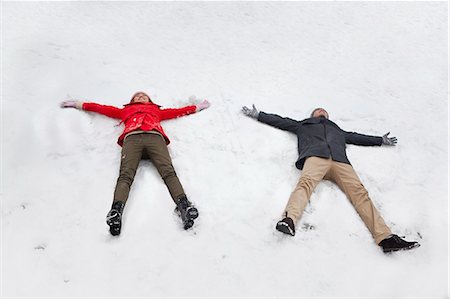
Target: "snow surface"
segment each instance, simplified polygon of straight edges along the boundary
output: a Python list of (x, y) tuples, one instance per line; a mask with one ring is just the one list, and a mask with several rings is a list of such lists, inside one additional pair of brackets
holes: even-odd
[[(2, 2), (2, 199), (1, 294), (3, 298), (16, 297), (322, 297), (392, 298), (399, 297), (448, 298), (448, 286), (448, 35), (447, 2)], [(301, 173), (293, 166), (297, 157), (295, 136), (249, 119), (240, 113), (241, 106), (253, 104), (264, 111), (301, 120), (318, 106), (328, 109), (331, 118), (344, 129), (379, 136), (389, 131), (400, 140), (396, 147), (348, 147), (348, 155), (374, 202), (393, 231), (423, 245), (414, 251), (383, 255), (349, 202), (337, 187), (327, 181), (319, 185), (292, 239), (273, 230)], [(173, 211), (174, 206), (160, 177), (149, 162), (141, 162), (125, 213), (122, 235), (117, 239), (110, 236), (105, 222), (118, 172), (120, 152), (116, 140), (122, 128), (113, 119), (72, 109), (59, 109), (60, 102), (71, 98), (120, 106), (137, 90), (147, 91), (156, 102), (166, 107), (178, 107), (207, 98), (213, 105), (200, 113), (162, 123), (172, 142), (169, 147), (177, 172), (191, 200), (198, 206), (201, 214), (193, 230), (184, 231)]]

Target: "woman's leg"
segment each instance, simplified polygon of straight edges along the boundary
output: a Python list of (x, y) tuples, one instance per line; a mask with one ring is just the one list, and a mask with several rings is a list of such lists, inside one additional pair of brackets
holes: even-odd
[(138, 166), (142, 156), (144, 146), (142, 138), (142, 134), (137, 134), (135, 135), (131, 135), (126, 138), (123, 145), (121, 156), (121, 162), (119, 175), (114, 193), (114, 202), (120, 201), (124, 203), (127, 201), (129, 194), (131, 185), (132, 185)]
[(164, 181), (168, 189), (173, 200), (177, 204), (182, 197), (185, 197), (185, 193), (183, 188), (178, 178), (173, 166), (172, 162), (166, 143), (164, 139), (161, 135), (157, 134), (150, 134), (142, 134), (145, 139), (145, 150), (148, 156), (157, 169), (161, 177)]

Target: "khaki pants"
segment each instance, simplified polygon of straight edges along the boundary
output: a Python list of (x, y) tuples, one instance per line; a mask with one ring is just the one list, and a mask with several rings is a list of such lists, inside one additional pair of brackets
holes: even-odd
[(123, 145), (121, 159), (120, 171), (114, 194), (114, 201), (121, 201), (126, 202), (128, 198), (130, 189), (136, 173), (140, 160), (148, 158), (154, 164), (165, 183), (171, 195), (172, 199), (176, 202), (181, 196), (185, 195), (183, 188), (175, 172), (168, 150), (165, 140), (160, 134), (154, 133), (141, 133), (127, 136)]
[(299, 220), (308, 202), (313, 191), (319, 182), (323, 179), (329, 180), (337, 184), (340, 188), (347, 196), (371, 233), (377, 244), (391, 234), (391, 232), (370, 199), (368, 193), (351, 165), (334, 161), (330, 159), (315, 157), (308, 157), (305, 162), (300, 179), (291, 195), (285, 210), (285, 216), (292, 218), (295, 224)]

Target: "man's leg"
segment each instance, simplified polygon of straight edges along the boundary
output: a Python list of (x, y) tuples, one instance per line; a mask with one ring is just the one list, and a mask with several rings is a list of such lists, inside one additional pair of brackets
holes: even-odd
[(315, 157), (310, 157), (306, 159), (301, 176), (296, 186), (291, 194), (282, 217), (288, 217), (292, 219), (295, 224), (301, 217), (311, 196), (312, 193), (319, 182), (324, 178), (330, 167), (332, 161), (331, 159)]
[(329, 175), (330, 179), (334, 181), (347, 196), (353, 205), (368, 229), (371, 233), (376, 243), (378, 244), (387, 237), (392, 234), (390, 229), (388, 228), (383, 219), (369, 197), (368, 193), (351, 165), (345, 163), (333, 162)]

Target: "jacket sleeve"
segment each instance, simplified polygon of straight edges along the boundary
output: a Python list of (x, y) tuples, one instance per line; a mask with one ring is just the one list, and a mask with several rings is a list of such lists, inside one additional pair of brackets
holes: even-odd
[(345, 132), (345, 140), (347, 144), (361, 145), (364, 146), (381, 146), (382, 144), (382, 137), (373, 136), (361, 134), (353, 132)]
[(258, 116), (257, 120), (264, 123), (269, 125), (280, 129), (283, 130), (291, 132), (295, 132), (297, 131), (299, 126), (299, 122), (290, 118), (284, 117), (279, 116), (275, 114), (269, 114), (261, 111)]
[(121, 115), (122, 109), (113, 106), (103, 105), (95, 103), (83, 103), (82, 108), (84, 110), (101, 114), (111, 118), (120, 119)]
[(175, 118), (194, 113), (196, 112), (196, 106), (194, 105), (190, 105), (192, 106), (188, 106), (180, 108), (173, 108), (161, 109), (161, 120), (164, 120), (171, 119)]

